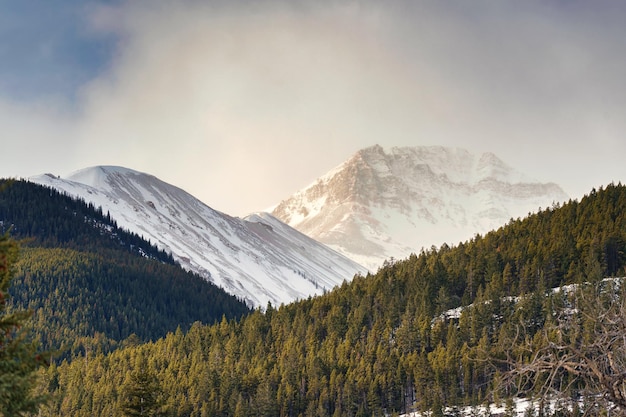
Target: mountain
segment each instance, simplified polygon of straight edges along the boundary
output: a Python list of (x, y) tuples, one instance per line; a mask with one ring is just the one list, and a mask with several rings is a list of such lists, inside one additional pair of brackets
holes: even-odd
[(348, 160), (313, 183), (276, 206), (271, 213), (278, 219), (373, 270), (379, 267), (388, 258), (405, 258), (411, 253), (443, 243), (457, 243), (501, 226), (511, 219), (520, 217), (557, 202), (567, 201), (568, 197), (558, 185), (551, 183), (539, 183), (512, 169), (492, 153), (475, 155), (464, 149), (440, 147), (396, 147), (386, 150), (377, 145), (359, 151)]
[(123, 228), (144, 237), (161, 249), (171, 253), (174, 258), (183, 268), (195, 272), (255, 307), (265, 307), (268, 302), (277, 305), (321, 293), (365, 271), (363, 267), (279, 221), (269, 214), (255, 214), (243, 219), (233, 217), (212, 209), (188, 193), (153, 176), (122, 167), (98, 166), (81, 170), (64, 178), (47, 174), (29, 179), (34, 182), (51, 187), (100, 207)]
[(114, 221), (95, 207), (40, 185), (24, 181), (0, 180), (0, 233), (7, 233), (21, 244), (19, 258), (15, 265), (15, 275), (10, 288), (12, 306), (33, 311), (31, 323), (33, 337), (40, 342), (44, 349), (60, 350), (63, 359), (84, 348), (83, 343), (98, 349), (108, 350), (132, 335), (135, 340), (143, 341), (156, 340), (179, 328), (185, 332), (194, 322), (213, 323), (225, 318), (233, 319), (249, 313), (249, 308), (239, 300), (199, 276), (178, 267), (172, 257), (136, 235), (118, 228)]

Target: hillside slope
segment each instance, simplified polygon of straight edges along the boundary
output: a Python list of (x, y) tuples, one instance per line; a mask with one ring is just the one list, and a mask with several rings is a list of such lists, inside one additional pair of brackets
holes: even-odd
[(254, 307), (265, 307), (268, 302), (278, 305), (322, 293), (366, 270), (363, 267), (292, 228), (282, 224), (268, 214), (253, 215), (245, 219), (235, 218), (214, 210), (179, 188), (164, 182), (150, 175), (119, 167), (100, 166), (84, 169), (64, 178), (47, 175), (30, 178), (31, 181), (51, 187), (75, 197), (81, 198), (108, 213), (120, 226), (147, 239), (161, 249), (171, 254), (182, 267), (200, 275)]
[(249, 312), (245, 304), (196, 275), (185, 271), (176, 265), (171, 257), (138, 236), (117, 228), (115, 222), (95, 208), (45, 187), (22, 181), (0, 181), (0, 232), (9, 233), (21, 242), (22, 249), (11, 291), (15, 305), (34, 311), (34, 332), (45, 348), (57, 349), (63, 346), (74, 349), (83, 339), (97, 337), (102, 341), (119, 342), (133, 334), (141, 340), (155, 340), (179, 328), (186, 329), (194, 322), (213, 323), (224, 317), (231, 318), (239, 317)]

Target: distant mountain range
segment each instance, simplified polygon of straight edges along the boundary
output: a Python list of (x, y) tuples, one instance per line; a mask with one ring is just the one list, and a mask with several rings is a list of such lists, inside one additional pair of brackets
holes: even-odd
[(277, 305), (323, 293), (355, 275), (377, 270), (389, 258), (401, 259), (421, 249), (444, 243), (455, 244), (504, 225), (512, 218), (518, 218), (569, 198), (557, 184), (539, 183), (512, 169), (491, 153), (475, 155), (463, 149), (439, 147), (384, 148), (375, 146), (358, 151), (354, 156), (307, 187), (277, 205), (272, 213), (256, 213), (241, 219), (214, 210), (188, 193), (153, 176), (122, 167), (100, 166), (82, 170), (63, 178), (48, 174), (30, 178), (33, 182), (51, 187), (100, 207), (121, 227), (143, 237), (167, 252), (185, 269), (195, 272), (254, 307), (265, 307), (268, 302)]
[(493, 154), (487, 153), (476, 155), (460, 148), (432, 147), (411, 147), (384, 149), (378, 145), (359, 151), (348, 160), (307, 187), (278, 204), (271, 214), (291, 226), (373, 270), (381, 266), (384, 260), (391, 258), (404, 258), (424, 247), (438, 246), (444, 243), (455, 244), (504, 225), (512, 218), (524, 217), (540, 208), (568, 200), (566, 193), (555, 183), (540, 183), (511, 168)]
[(214, 210), (181, 189), (160, 180), (153, 176), (122, 167), (98, 166), (79, 171), (65, 178), (48, 174), (30, 178), (32, 182), (48, 186), (91, 203), (113, 218), (119, 226), (143, 237), (172, 255), (183, 268), (195, 272), (255, 307), (265, 307), (268, 302), (277, 305), (323, 293), (359, 273), (366, 273), (366, 269), (355, 262), (288, 226), (266, 213), (253, 214), (244, 219), (236, 218)]

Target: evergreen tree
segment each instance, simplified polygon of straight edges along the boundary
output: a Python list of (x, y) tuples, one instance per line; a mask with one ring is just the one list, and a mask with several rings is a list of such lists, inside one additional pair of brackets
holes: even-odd
[(27, 341), (23, 326), (28, 320), (31, 314), (27, 311), (9, 311), (7, 303), (10, 296), (8, 290), (12, 279), (14, 266), (18, 256), (18, 245), (5, 234), (0, 236), (0, 416), (20, 416), (28, 412), (34, 412), (43, 401), (42, 397), (36, 396), (33, 391), (36, 382), (34, 371), (45, 362), (37, 351), (36, 345)]
[(122, 391), (121, 410), (123, 415), (128, 417), (149, 416), (156, 416), (161, 415), (161, 403), (160, 399), (161, 393), (161, 389), (156, 376), (145, 367), (145, 360), (140, 368), (131, 373), (127, 381), (122, 387)]

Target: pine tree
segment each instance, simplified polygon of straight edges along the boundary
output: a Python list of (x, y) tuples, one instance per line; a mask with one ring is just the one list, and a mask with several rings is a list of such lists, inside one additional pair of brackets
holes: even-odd
[(128, 417), (143, 416), (160, 416), (161, 406), (160, 398), (161, 390), (158, 380), (153, 373), (146, 369), (145, 361), (139, 369), (131, 373), (129, 378), (122, 388), (122, 395), (121, 410), (123, 415)]
[(37, 346), (27, 341), (25, 332), (23, 327), (32, 314), (27, 311), (8, 311), (8, 300), (10, 296), (8, 291), (13, 275), (14, 265), (18, 256), (18, 244), (5, 234), (0, 237), (0, 416), (20, 416), (30, 412), (35, 412), (44, 399), (34, 394), (33, 389), (36, 383), (34, 371), (40, 366), (44, 364), (41, 354), (37, 352)]

